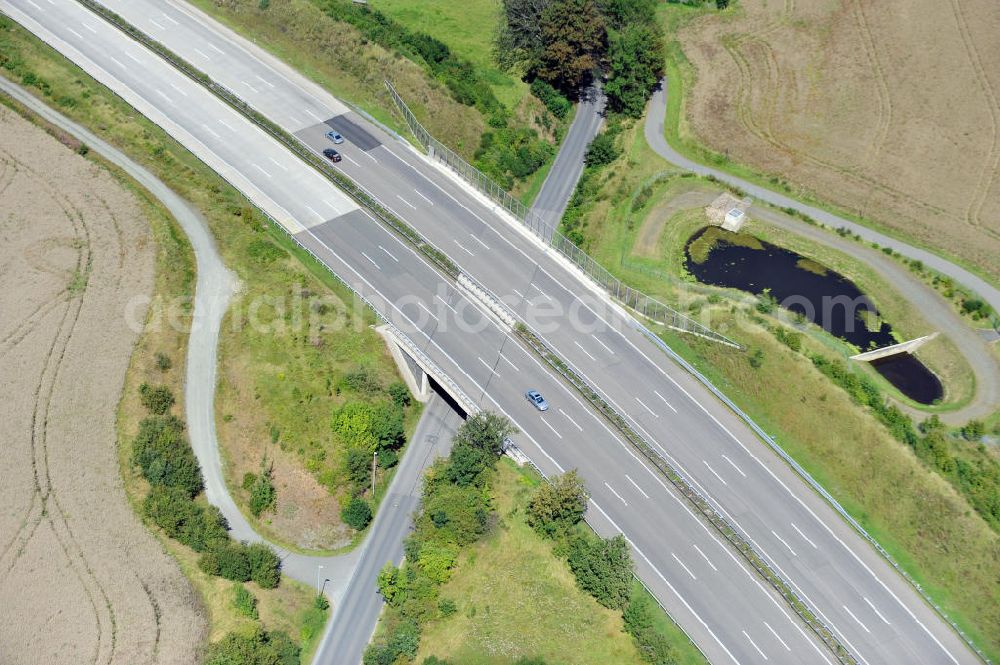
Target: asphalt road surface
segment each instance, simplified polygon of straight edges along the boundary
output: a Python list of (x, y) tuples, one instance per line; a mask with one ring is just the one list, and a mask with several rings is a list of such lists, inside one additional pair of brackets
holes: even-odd
[(543, 184), (532, 205), (532, 211), (546, 222), (546, 227), (552, 229), (557, 228), (584, 168), (584, 159), (587, 147), (603, 125), (606, 98), (600, 86), (595, 84), (583, 92), (577, 106), (576, 114), (560, 146), (559, 151)]
[[(977, 663), (962, 641), (875, 552), (703, 386), (653, 345), (625, 313), (610, 304), (569, 268), (453, 178), (260, 51), (184, 4), (133, 0), (108, 5), (246, 99), (252, 105), (317, 149), (324, 147), (323, 127), (336, 126), (346, 138), (340, 167), (441, 248), (531, 324), (689, 478), (794, 587), (861, 663)], [(404, 331), (480, 406), (507, 414), (519, 429), (518, 444), (547, 474), (577, 467), (593, 495), (588, 519), (600, 534), (624, 533), (634, 548), (638, 574), (714, 663), (818, 663), (834, 661), (779, 599), (592, 410), (469, 298), (312, 171), (213, 96), (71, 0), (0, 0), (1, 8), (127, 100), (237, 186)], [(522, 397), (526, 388), (539, 388), (553, 407), (540, 415)]]
[(708, 166), (693, 161), (680, 154), (666, 141), (664, 130), (668, 81), (663, 79), (659, 89), (654, 93), (644, 129), (646, 141), (654, 151), (669, 162), (702, 176), (713, 176), (721, 181), (746, 191), (751, 196), (779, 207), (794, 209), (832, 228), (844, 227), (857, 234), (866, 242), (874, 242), (884, 247), (890, 247), (904, 256), (921, 261), (927, 266), (938, 272), (951, 277), (976, 293), (993, 307), (994, 311), (1000, 312), (1000, 290), (979, 276), (940, 256), (924, 249), (916, 247), (824, 210), (804, 204), (786, 196)]

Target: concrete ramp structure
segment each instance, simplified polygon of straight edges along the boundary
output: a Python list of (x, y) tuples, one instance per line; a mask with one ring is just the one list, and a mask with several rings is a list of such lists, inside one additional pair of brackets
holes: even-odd
[(882, 358), (903, 353), (912, 353), (918, 348), (938, 336), (939, 332), (934, 333), (901, 343), (851, 356), (850, 359), (855, 360), (869, 362)]

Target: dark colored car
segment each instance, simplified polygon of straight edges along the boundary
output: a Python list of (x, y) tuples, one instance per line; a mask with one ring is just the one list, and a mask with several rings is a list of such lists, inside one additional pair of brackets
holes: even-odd
[(335, 144), (340, 144), (344, 142), (343, 136), (339, 133), (333, 130), (326, 132), (325, 136)]
[(525, 393), (525, 397), (534, 405), (537, 410), (542, 411), (548, 410), (549, 406), (547, 402), (537, 390), (530, 390)]
[(332, 162), (336, 163), (341, 161), (342, 157), (340, 153), (333, 149), (329, 148), (323, 150), (323, 155), (328, 158)]

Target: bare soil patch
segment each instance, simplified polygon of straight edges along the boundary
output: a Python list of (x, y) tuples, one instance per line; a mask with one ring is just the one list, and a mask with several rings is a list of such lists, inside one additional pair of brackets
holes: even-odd
[(969, 262), (995, 280), (1000, 278), (1000, 167), (1000, 4), (987, 0), (744, 0), (736, 13), (710, 13), (694, 20), (677, 34), (683, 50), (695, 70), (695, 82), (688, 92), (685, 111), (686, 124), (697, 140), (734, 161), (786, 180), (788, 184)]
[[(131, 511), (119, 472), (114, 416), (137, 333), (125, 313), (153, 288), (153, 245), (147, 220), (134, 197), (100, 167), (76, 155), (41, 130), (5, 108), (0, 108), (0, 395), (0, 422), (4, 422), (4, 480), (0, 487), (0, 660), (4, 663), (195, 664), (206, 628), (199, 603), (178, 567)], [(141, 324), (145, 309), (141, 302), (131, 310)]]

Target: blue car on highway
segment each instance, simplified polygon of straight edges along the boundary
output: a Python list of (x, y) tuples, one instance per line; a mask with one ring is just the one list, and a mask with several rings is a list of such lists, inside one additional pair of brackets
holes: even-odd
[(547, 402), (537, 390), (530, 390), (525, 393), (525, 397), (534, 405), (537, 410), (542, 411), (548, 410), (549, 406)]
[(331, 131), (326, 132), (326, 137), (336, 144), (340, 144), (344, 142), (343, 136), (339, 133), (335, 131), (331, 130)]

